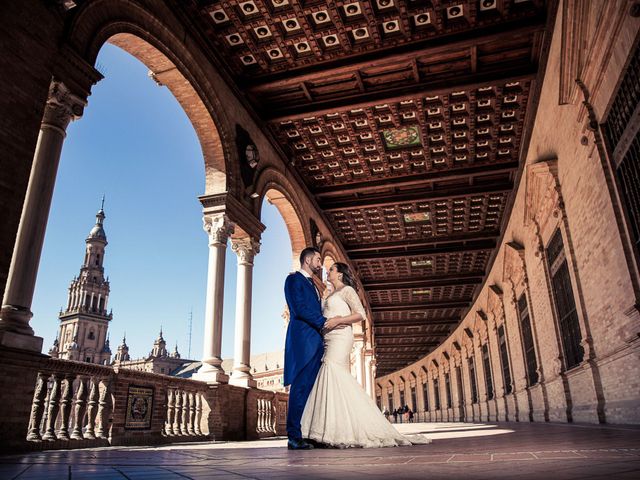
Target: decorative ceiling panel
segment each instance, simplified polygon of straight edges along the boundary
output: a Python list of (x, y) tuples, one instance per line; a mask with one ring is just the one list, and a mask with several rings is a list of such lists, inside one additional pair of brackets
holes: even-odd
[(484, 275), (491, 251), (474, 251), (435, 255), (398, 258), (389, 258), (362, 260), (356, 260), (355, 264), (360, 278), (363, 282), (374, 281), (385, 279), (394, 280), (412, 279), (480, 272)]
[(452, 200), (418, 202), (398, 205), (330, 213), (328, 217), (344, 245), (387, 241), (418, 240), (427, 241), (441, 237), (470, 232), (495, 231), (499, 229), (508, 193), (489, 195), (480, 195)]
[(309, 116), (270, 124), (277, 138), (310, 188), (344, 185), (375, 179), (390, 179), (438, 171), (463, 169), (469, 167), (517, 161), (530, 84), (530, 81), (515, 81), (496, 86), (489, 85), (472, 90), (458, 90), (445, 95), (421, 95), (392, 103), (386, 102), (366, 107), (337, 111), (318, 116)]
[(342, 247), (357, 271), (370, 304), (378, 376), (402, 368), (432, 351), (463, 318), (486, 278), (505, 227), (537, 103), (557, 2), (530, 0), (184, 0), (175, 4), (185, 21), (194, 25), (236, 92), (255, 113), (261, 125), (292, 170), (306, 184)]
[(457, 1), (383, 0), (365, 1), (349, 0), (345, 1), (239, 0), (204, 2), (193, 0), (189, 7), (191, 14), (195, 16), (213, 44), (228, 60), (230, 70), (237, 76), (264, 76), (321, 64), (360, 57), (377, 52), (400, 49), (408, 46), (458, 35), (466, 35), (504, 24), (518, 22), (525, 23), (539, 16), (543, 5), (541, 1), (485, 0), (480, 6), (476, 0)]

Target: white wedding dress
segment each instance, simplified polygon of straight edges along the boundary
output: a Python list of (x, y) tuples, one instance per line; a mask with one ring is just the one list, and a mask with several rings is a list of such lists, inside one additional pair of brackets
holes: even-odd
[[(304, 410), (301, 423), (303, 437), (339, 448), (356, 447), (371, 448), (430, 443), (429, 439), (421, 435), (406, 436), (399, 433), (389, 422), (380, 411), (373, 400), (368, 396), (350, 372), (350, 356), (353, 344), (353, 330), (350, 324), (345, 328), (335, 329), (325, 334), (324, 339), (325, 350), (320, 369)], [(356, 292), (352, 287), (346, 286), (325, 299), (323, 305), (323, 315), (327, 318), (338, 316), (347, 316), (357, 312), (365, 319), (365, 312)]]

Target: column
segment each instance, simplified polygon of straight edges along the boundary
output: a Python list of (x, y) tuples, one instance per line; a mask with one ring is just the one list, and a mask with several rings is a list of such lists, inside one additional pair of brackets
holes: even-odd
[(238, 260), (235, 327), (234, 360), (232, 376), (229, 383), (248, 388), (258, 386), (253, 378), (250, 371), (250, 351), (252, 292), (252, 284), (253, 262), (255, 255), (259, 253), (260, 243), (252, 238), (244, 238), (240, 239), (232, 239), (232, 250), (236, 253)]
[(204, 228), (209, 237), (209, 255), (205, 312), (205, 322), (202, 366), (193, 378), (200, 381), (205, 381), (209, 383), (227, 383), (228, 377), (222, 368), (221, 348), (224, 289), (225, 253), (228, 238), (233, 231), (234, 226), (225, 214), (218, 214), (204, 217)]
[(62, 148), (68, 124), (81, 116), (86, 101), (72, 93), (64, 84), (54, 80), (51, 84), (35, 152), (14, 248), (0, 314), (0, 345), (32, 351), (40, 352), (42, 347), (42, 338), (35, 336), (29, 322), (33, 314), (30, 310), (52, 197)]

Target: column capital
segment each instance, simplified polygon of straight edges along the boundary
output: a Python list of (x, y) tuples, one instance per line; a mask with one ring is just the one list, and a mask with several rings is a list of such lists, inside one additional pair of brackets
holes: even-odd
[(60, 130), (63, 135), (65, 135), (67, 126), (72, 120), (76, 120), (82, 116), (83, 110), (87, 104), (86, 100), (73, 93), (63, 82), (57, 80), (53, 80), (50, 86), (44, 114), (42, 122), (43, 126), (53, 127)]
[(238, 265), (244, 265), (253, 266), (254, 257), (259, 253), (261, 244), (258, 240), (248, 237), (242, 238), (231, 238), (231, 247), (238, 257)]
[(203, 227), (209, 236), (209, 243), (211, 246), (216, 245), (226, 245), (229, 236), (234, 232), (235, 224), (231, 222), (227, 215), (223, 214), (217, 214), (215, 215), (207, 215), (203, 217)]

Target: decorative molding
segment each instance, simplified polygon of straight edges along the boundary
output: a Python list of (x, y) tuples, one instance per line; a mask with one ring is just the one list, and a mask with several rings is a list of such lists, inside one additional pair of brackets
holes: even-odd
[(203, 227), (209, 236), (209, 246), (220, 245), (226, 245), (228, 239), (234, 231), (235, 225), (228, 217), (226, 214), (219, 214), (215, 215), (208, 215), (203, 218)]
[(557, 159), (543, 161), (527, 166), (525, 194), (524, 225), (537, 227), (539, 231), (542, 231), (551, 217), (558, 218), (560, 214), (564, 214), (564, 206), (558, 174), (558, 164)]
[(583, 31), (585, 27), (586, 15), (588, 8), (584, 8), (584, 0), (563, 0), (562, 5), (561, 46), (561, 51), (559, 81), (559, 104), (561, 105), (577, 103), (578, 97), (578, 89), (574, 79), (579, 78), (582, 70), (584, 50), (583, 41)]
[(66, 134), (66, 128), (71, 121), (80, 118), (87, 103), (87, 101), (76, 95), (63, 83), (57, 80), (53, 80), (50, 85), (48, 97), (42, 123), (43, 126), (52, 127), (60, 132), (64, 137)]
[(238, 265), (242, 265), (253, 266), (254, 257), (260, 252), (260, 242), (254, 239), (246, 237), (248, 238), (239, 238), (231, 240), (231, 245), (233, 252), (235, 252), (238, 257)]

